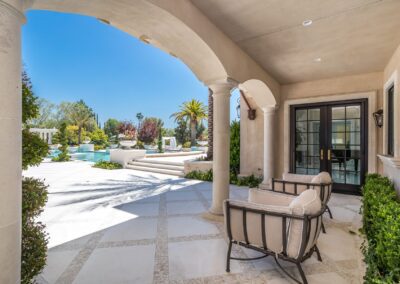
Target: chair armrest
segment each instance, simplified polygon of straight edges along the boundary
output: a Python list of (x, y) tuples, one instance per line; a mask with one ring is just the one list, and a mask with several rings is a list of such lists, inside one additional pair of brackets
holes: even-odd
[(282, 206), (288, 206), (292, 201), (296, 197), (292, 195), (288, 195), (276, 192), (270, 190), (250, 189), (249, 192), (249, 196), (248, 201), (252, 203), (263, 204), (263, 205)]

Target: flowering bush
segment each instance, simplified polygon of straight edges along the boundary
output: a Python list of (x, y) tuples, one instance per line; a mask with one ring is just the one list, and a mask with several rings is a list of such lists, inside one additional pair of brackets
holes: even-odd
[(125, 140), (133, 140), (136, 136), (136, 128), (131, 122), (127, 121), (122, 121), (118, 126), (118, 133), (123, 135)]
[(147, 118), (142, 122), (142, 123), (141, 127), (138, 132), (138, 139), (144, 143), (146, 144), (150, 144), (154, 142), (158, 135), (158, 123), (155, 119)]

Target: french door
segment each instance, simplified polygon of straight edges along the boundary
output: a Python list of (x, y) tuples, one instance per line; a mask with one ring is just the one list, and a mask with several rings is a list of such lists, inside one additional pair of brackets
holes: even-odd
[(368, 159), (367, 154), (367, 100), (355, 100), (351, 101), (347, 101), (319, 104), (297, 105), (291, 107), (291, 172), (301, 174), (309, 174), (313, 175), (325, 170), (330, 173), (334, 182), (333, 187), (333, 191), (343, 193), (356, 194), (360, 193), (360, 187), (364, 182)]

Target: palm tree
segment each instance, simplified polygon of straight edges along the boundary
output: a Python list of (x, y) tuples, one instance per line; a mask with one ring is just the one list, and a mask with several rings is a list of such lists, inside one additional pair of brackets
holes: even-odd
[(208, 102), (208, 145), (207, 158), (208, 160), (212, 160), (213, 158), (213, 93), (211, 89), (209, 89)]
[(183, 103), (180, 107), (180, 111), (172, 114), (170, 117), (174, 117), (176, 122), (177, 121), (183, 120), (190, 123), (191, 137), (191, 145), (194, 146), (196, 142), (196, 127), (199, 122), (207, 117), (207, 109), (205, 105), (201, 102), (197, 100), (193, 99)]
[(68, 115), (68, 117), (72, 124), (78, 126), (78, 143), (81, 144), (81, 137), (82, 129), (86, 127), (94, 122), (94, 115), (92, 110), (82, 101), (77, 101), (79, 102), (74, 103), (70, 109)]

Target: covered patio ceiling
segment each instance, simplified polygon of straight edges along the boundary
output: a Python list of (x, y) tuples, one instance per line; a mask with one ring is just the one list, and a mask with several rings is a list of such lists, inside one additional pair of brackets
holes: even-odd
[[(356, 74), (382, 71), (396, 48), (400, 42), (400, 0), (309, 0), (305, 1), (291, 0), (240, 0), (236, 1), (224, 0), (191, 0), (212, 22), (235, 42), (276, 79), (283, 84)], [(305, 20), (312, 20), (312, 24), (308, 26), (302, 26)]]

